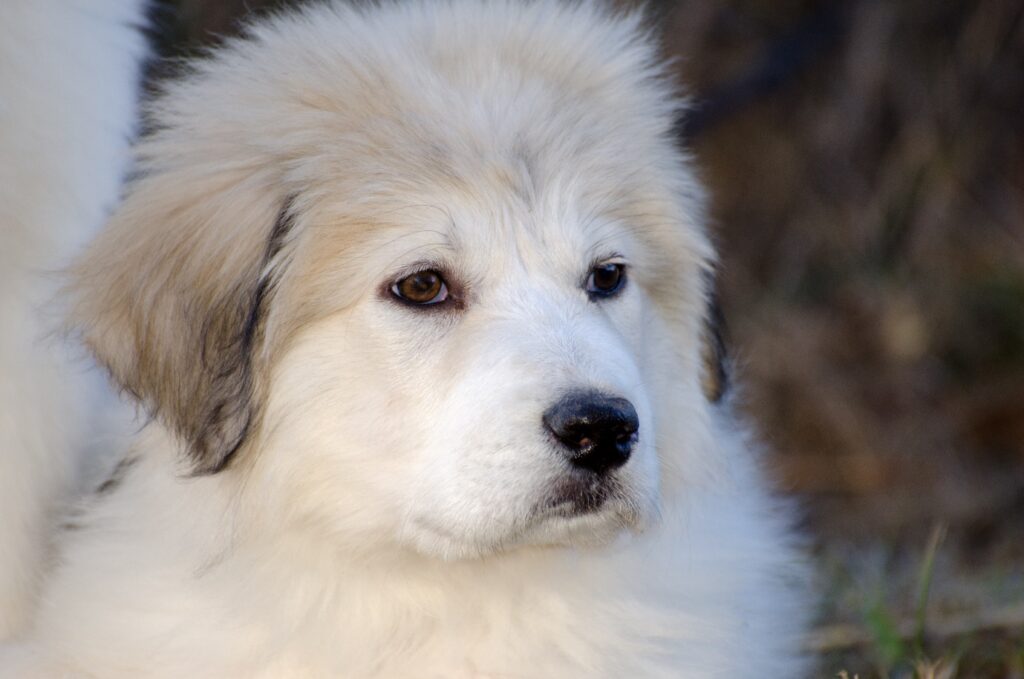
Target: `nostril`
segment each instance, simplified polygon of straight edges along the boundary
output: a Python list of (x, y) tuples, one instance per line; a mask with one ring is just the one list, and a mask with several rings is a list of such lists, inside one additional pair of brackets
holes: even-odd
[(638, 437), (639, 421), (635, 409), (628, 400), (594, 391), (570, 393), (544, 413), (543, 424), (563, 446), (566, 456), (574, 466), (600, 473), (619, 467), (627, 462)]

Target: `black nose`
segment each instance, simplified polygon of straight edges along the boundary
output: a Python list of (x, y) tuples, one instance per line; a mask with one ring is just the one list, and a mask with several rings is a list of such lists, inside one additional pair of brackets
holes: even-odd
[(577, 392), (567, 396), (546, 411), (543, 416), (544, 426), (565, 446), (565, 454), (574, 466), (601, 474), (621, 466), (627, 462), (637, 438), (639, 424), (637, 414), (632, 404), (626, 399), (604, 395), (597, 392)]

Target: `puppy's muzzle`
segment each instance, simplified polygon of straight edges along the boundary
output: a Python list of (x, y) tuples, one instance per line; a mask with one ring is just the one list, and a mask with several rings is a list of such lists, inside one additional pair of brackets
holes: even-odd
[(586, 391), (569, 394), (545, 412), (542, 419), (545, 426), (561, 445), (562, 452), (574, 467), (602, 475), (620, 467), (628, 461), (638, 437), (639, 422), (636, 410), (630, 402), (623, 398), (610, 396), (594, 391)]

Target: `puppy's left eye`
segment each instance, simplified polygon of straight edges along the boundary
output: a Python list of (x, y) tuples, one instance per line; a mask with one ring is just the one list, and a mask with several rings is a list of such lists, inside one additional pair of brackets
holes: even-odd
[(586, 287), (587, 292), (593, 297), (609, 297), (614, 295), (622, 289), (626, 281), (626, 268), (624, 264), (618, 263), (603, 263), (595, 266), (591, 271), (587, 280)]

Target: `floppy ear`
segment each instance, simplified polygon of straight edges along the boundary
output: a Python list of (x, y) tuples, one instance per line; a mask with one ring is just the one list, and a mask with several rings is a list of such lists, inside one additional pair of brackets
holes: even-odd
[(264, 319), (273, 290), (278, 257), (292, 222), (290, 202), (283, 197), (278, 179), (250, 168), (209, 163), (206, 167), (182, 160), (157, 165), (151, 153), (148, 171), (131, 185), (127, 197), (75, 271), (71, 324), (116, 382), (184, 441), (198, 475), (223, 469), (253, 429), (259, 410), (257, 406), (266, 360), (263, 342)]
[(702, 332), (702, 362), (703, 366), (702, 387), (706, 398), (713, 403), (720, 402), (729, 389), (728, 355), (725, 340), (725, 321), (718, 300), (716, 289), (712, 275), (707, 275), (707, 305)]

